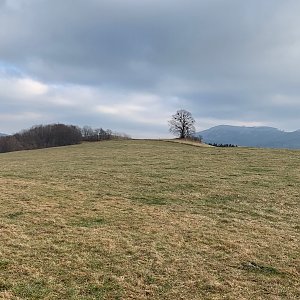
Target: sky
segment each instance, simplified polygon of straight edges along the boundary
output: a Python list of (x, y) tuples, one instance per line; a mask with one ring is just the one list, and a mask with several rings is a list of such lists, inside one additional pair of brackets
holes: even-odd
[(300, 129), (300, 0), (294, 0), (119, 0), (0, 0), (0, 132), (13, 133), (40, 124), (60, 123), (107, 128), (128, 134), (136, 138), (160, 138), (169, 137), (168, 122), (177, 109), (187, 109), (195, 118), (198, 131), (222, 124), (252, 126), (271, 126), (288, 131)]

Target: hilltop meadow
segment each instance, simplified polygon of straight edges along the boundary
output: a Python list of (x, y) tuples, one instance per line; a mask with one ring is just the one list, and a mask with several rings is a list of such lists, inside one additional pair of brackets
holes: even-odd
[(125, 140), (84, 143), (79, 145), (0, 154), (0, 299), (249, 299), (300, 299), (300, 151), (245, 148), (226, 148), (200, 147), (166, 141)]

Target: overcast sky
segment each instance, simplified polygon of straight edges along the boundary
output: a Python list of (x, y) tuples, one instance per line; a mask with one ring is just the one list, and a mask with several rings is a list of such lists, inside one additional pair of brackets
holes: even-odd
[(165, 137), (169, 136), (167, 121), (176, 110), (182, 108), (190, 111), (197, 121), (196, 127), (199, 131), (220, 124), (260, 126), (272, 126), (288, 131), (300, 129), (300, 0), (253, 0), (249, 1), (235, 0), (0, 0), (0, 132), (12, 133), (36, 124), (60, 122), (82, 126), (89, 125), (127, 133), (134, 137)]

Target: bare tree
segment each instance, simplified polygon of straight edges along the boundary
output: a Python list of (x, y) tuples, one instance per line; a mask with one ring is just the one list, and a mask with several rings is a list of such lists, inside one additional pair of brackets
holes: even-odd
[(195, 126), (194, 128), (195, 121), (191, 113), (183, 109), (179, 109), (173, 116), (172, 114), (172, 118), (169, 122), (169, 131), (180, 138), (187, 138), (192, 136), (195, 132)]

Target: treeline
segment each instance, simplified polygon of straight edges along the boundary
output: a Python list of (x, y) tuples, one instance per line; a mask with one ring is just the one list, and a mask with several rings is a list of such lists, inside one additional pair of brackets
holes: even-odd
[(81, 143), (83, 141), (97, 141), (115, 139), (129, 139), (130, 137), (124, 134), (113, 133), (111, 130), (96, 129), (86, 126), (82, 128), (73, 125), (57, 124), (53, 124), (49, 125), (38, 125), (10, 136), (0, 137), (0, 153), (24, 150), (29, 150), (53, 147), (72, 145)]
[(114, 132), (109, 129), (105, 130), (101, 128), (95, 129), (89, 126), (84, 126), (81, 130), (82, 136), (82, 140), (91, 142), (95, 141), (110, 140), (115, 139), (113, 140), (120, 139), (130, 139), (130, 136), (126, 134)]
[(209, 145), (216, 147), (239, 147), (237, 145), (231, 144), (223, 144), (213, 143), (209, 143)]

